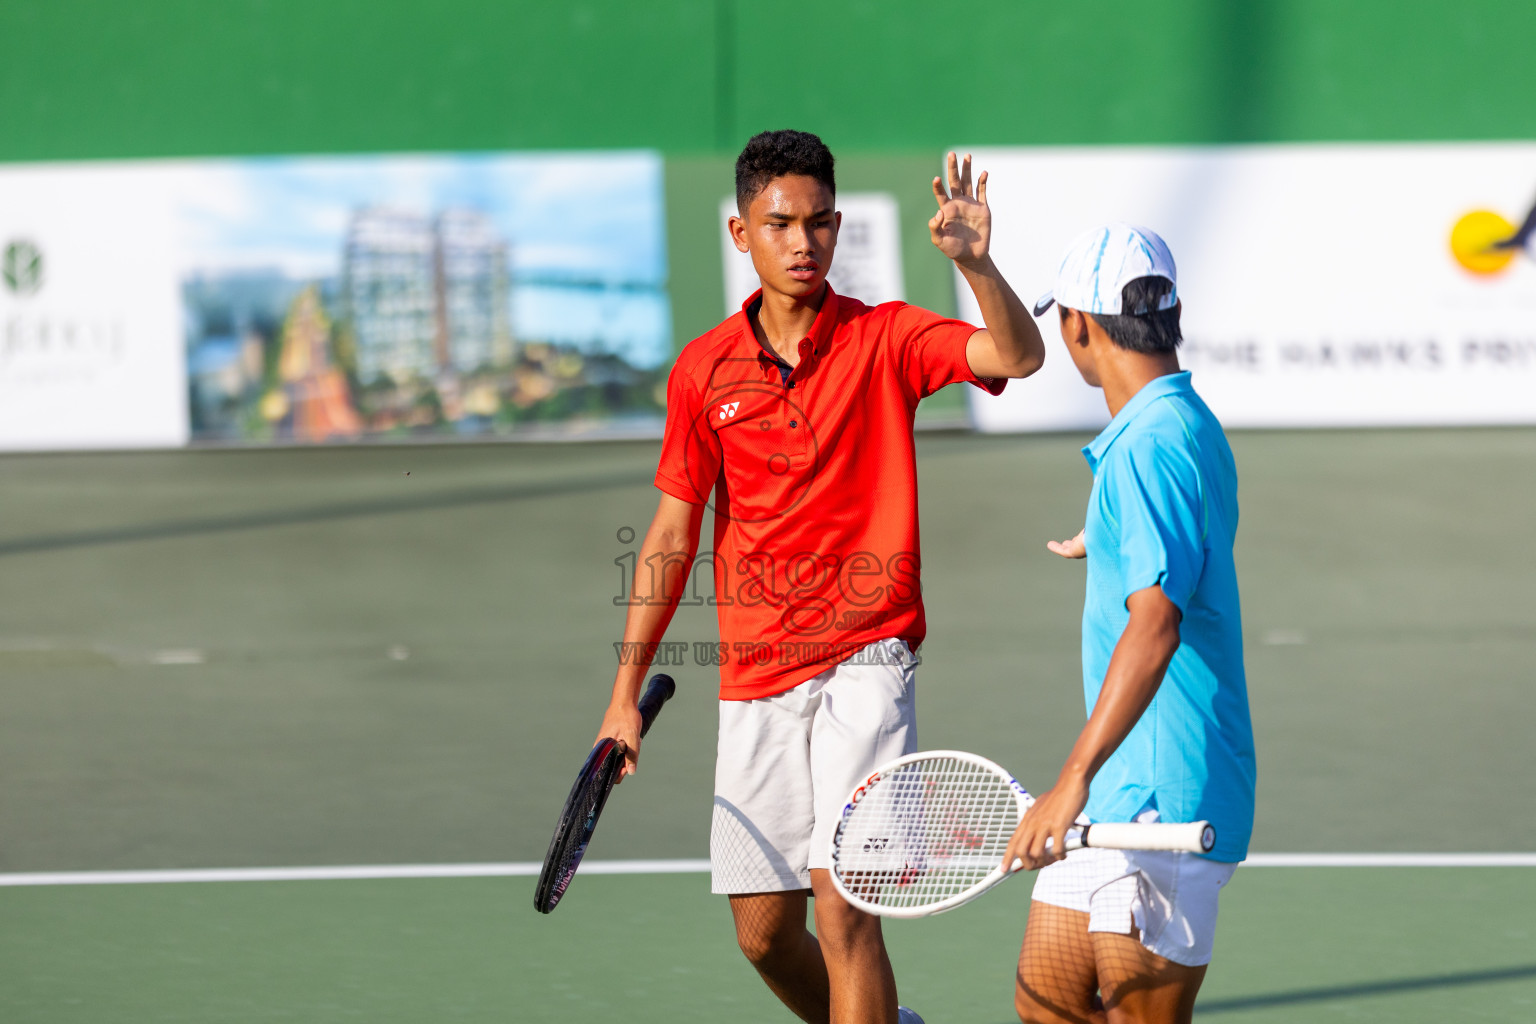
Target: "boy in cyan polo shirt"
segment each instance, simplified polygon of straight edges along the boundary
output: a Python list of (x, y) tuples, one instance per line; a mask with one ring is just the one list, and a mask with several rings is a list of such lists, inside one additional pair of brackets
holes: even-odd
[[(1063, 557), (1088, 559), (1082, 646), (1088, 720), (1055, 784), (1023, 818), (1005, 857), (1039, 869), (1017, 977), (1016, 1008), (1024, 1022), (1115, 1020), (1186, 1023), (1212, 953), (1219, 890), (1246, 856), (1253, 822), (1255, 759), (1242, 655), (1240, 606), (1232, 548), (1238, 519), (1235, 464), (1220, 425), (1177, 365), (1180, 311), (1173, 258), (1162, 238), (1147, 230), (1116, 223), (1090, 232), (1072, 243), (1053, 288), (1035, 307), (1037, 317), (1058, 303), (1063, 340), (1084, 381), (1103, 390), (1113, 420), (1083, 452), (1095, 476), (1083, 531), (1072, 540), (1048, 545)], [(1062, 857), (1064, 834), (1083, 815), (1092, 822), (1209, 820), (1216, 827), (1217, 845), (1208, 855), (1083, 849)]]

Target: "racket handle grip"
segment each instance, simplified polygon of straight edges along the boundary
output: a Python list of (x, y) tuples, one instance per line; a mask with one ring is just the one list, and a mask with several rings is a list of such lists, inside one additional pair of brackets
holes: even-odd
[(637, 707), (642, 717), (641, 736), (645, 735), (658, 715), (664, 703), (675, 694), (675, 682), (670, 676), (663, 673), (657, 673), (652, 678)]
[(1215, 845), (1215, 829), (1207, 820), (1188, 823), (1098, 823), (1083, 827), (1081, 835), (1081, 846), (1110, 849), (1172, 851), (1179, 852), (1208, 853)]

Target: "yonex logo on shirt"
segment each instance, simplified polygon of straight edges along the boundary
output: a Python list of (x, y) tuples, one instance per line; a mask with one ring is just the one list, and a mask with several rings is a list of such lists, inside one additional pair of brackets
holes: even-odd
[(719, 418), (723, 420), (734, 417), (740, 404), (740, 401), (721, 404)]

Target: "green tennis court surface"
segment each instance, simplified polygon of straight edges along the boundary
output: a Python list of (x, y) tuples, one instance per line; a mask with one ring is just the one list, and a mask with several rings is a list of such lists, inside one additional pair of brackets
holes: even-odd
[[(622, 561), (654, 507), (652, 443), (4, 457), (0, 556), (0, 872), (537, 860), (597, 720), (612, 672)], [(1536, 851), (1527, 781), (1536, 775), (1529, 682), (1535, 658), (1536, 430), (1237, 434), (1243, 516), (1238, 549), (1260, 769), (1256, 851)], [(0, 889), (0, 1020), (578, 1020), (632, 1004), (635, 1021), (783, 1019), (732, 945), (724, 902), (705, 896), (703, 876), (584, 877), (551, 919), (530, 910), (532, 879), (266, 883)], [(1082, 717), (1076, 636), (1083, 577), (1042, 547), (1077, 530), (1089, 481), (1076, 438), (925, 435), (920, 444), (925, 580), (931, 631), (920, 682), (924, 745), (968, 748), (997, 759), (1035, 788), (1048, 784)], [(1532, 1020), (1536, 869), (1253, 869), (1231, 888), (1202, 1012), (1238, 1020)], [(672, 668), (680, 689), (646, 744), (641, 774), (611, 802), (591, 855), (605, 859), (704, 856), (714, 732), (711, 671), (688, 663)], [(949, 917), (891, 927), (904, 992), (931, 1020), (1003, 1021), (1028, 887), (1019, 883)], [(715, 639), (711, 608), (684, 608), (671, 636), (692, 643)]]
[[(708, 896), (705, 875), (580, 877), (557, 912), (546, 918), (531, 911), (531, 879), (203, 884), (21, 889), (0, 892), (0, 951), (9, 979), (0, 997), (5, 1019), (19, 1024), (112, 1021), (543, 1021), (621, 1019), (644, 1023), (790, 1021), (734, 948), (725, 901)], [(1216, 958), (1202, 997), (1199, 1017), (1253, 1024), (1310, 1020), (1418, 1022), (1531, 1020), (1536, 1014), (1536, 936), (1528, 910), (1536, 901), (1536, 871), (1529, 869), (1328, 869), (1244, 868), (1225, 894)], [(1013, 968), (1027, 904), (1028, 884), (1021, 880), (947, 916), (886, 926), (903, 998), (934, 1023), (1008, 1024)]]

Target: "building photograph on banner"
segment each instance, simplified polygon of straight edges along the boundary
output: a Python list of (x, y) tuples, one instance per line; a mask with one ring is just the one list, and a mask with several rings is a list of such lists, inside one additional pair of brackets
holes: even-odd
[[(1228, 427), (1508, 424), (1536, 423), (1536, 143), (1435, 144), (975, 149), (976, 167), (990, 172), (995, 260), (1027, 302), (1051, 287), (1061, 256), (1073, 238), (1097, 225), (1118, 220), (1152, 228), (1166, 239), (1176, 260), (1184, 339), (1179, 358), (1211, 407)], [(994, 398), (973, 390), (968, 394), (976, 426), (987, 431), (1095, 429), (1108, 418), (1101, 395), (1082, 382), (1063, 350), (1054, 308), (1039, 321), (1049, 352), (1043, 371)], [(962, 318), (979, 317), (969, 290), (956, 280)]]
[(322, 442), (362, 437), (489, 436), (618, 429), (659, 430), (665, 367), (671, 356), (661, 159), (649, 153), (581, 155), (506, 155), (268, 159), (215, 163), (193, 168), (179, 210), (184, 250), (181, 286), (185, 305), (192, 437), (197, 440)]
[[(895, 195), (883, 192), (849, 192), (836, 196), (837, 211), (842, 215), (833, 264), (828, 273), (828, 281), (835, 293), (859, 299), (871, 306), (884, 302), (905, 300), (898, 205)], [(749, 254), (737, 251), (726, 222), (738, 213), (734, 195), (720, 200), (719, 213), (725, 288), (725, 316), (739, 312), (748, 298), (760, 287)]]
[(382, 438), (533, 436), (659, 432), (671, 344), (661, 158), (645, 151), (583, 154), (302, 157), (9, 166), (0, 170), (0, 244), (5, 266), (0, 299), (6, 342), (0, 353), (0, 448), (161, 447), (188, 443), (307, 443)]

